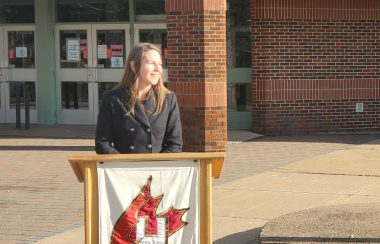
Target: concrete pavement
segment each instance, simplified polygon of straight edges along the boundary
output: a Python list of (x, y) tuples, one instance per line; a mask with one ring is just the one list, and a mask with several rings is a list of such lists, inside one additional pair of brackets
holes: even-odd
[(355, 204), (343, 204), (330, 206), (326, 206), (308, 209), (280, 216), (269, 221), (262, 229), (260, 235), (260, 240), (262, 244), (282, 243), (364, 243), (380, 243), (380, 203), (357, 203)]
[[(349, 203), (380, 203), (380, 134), (331, 135), (260, 137), (248, 132), (234, 131), (229, 133), (227, 155), (221, 178), (214, 181), (213, 204), (213, 235), (214, 243), (257, 243), (260, 230), (268, 221), (281, 215), (315, 207)], [(67, 155), (92, 152), (94, 127), (90, 126), (34, 126), (28, 131), (14, 129), (14, 125), (0, 125), (0, 218), (0, 243), (83, 243), (83, 184), (78, 183), (66, 159)]]
[[(290, 164), (278, 167), (269, 171), (223, 184), (214, 188), (214, 233), (215, 243), (257, 243), (260, 228), (270, 220), (282, 215), (317, 207), (344, 204), (375, 203), (380, 206), (380, 139), (357, 145), (347, 145), (347, 147), (296, 161)], [(222, 205), (215, 204), (217, 202), (222, 202)]]

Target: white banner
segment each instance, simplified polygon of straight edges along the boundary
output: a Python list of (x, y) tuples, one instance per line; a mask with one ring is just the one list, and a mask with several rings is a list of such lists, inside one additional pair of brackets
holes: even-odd
[(117, 162), (98, 164), (99, 206), (99, 238), (101, 244), (127, 244), (131, 243), (150, 244), (176, 244), (180, 243), (193, 244), (199, 244), (199, 197), (198, 193), (199, 165), (191, 161), (162, 161), (160, 162)]

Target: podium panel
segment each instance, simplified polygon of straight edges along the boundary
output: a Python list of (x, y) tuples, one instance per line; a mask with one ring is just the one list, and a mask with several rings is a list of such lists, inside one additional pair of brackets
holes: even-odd
[(130, 243), (161, 244), (187, 243), (192, 244), (212, 244), (212, 207), (212, 177), (219, 178), (225, 154), (213, 152), (204, 153), (138, 154), (110, 155), (77, 155), (69, 156), (70, 163), (79, 181), (85, 183), (85, 235), (86, 243), (101, 243), (126, 244)]
[(100, 243), (110, 243), (119, 244), (137, 242), (142, 243), (173, 244), (178, 243), (199, 244), (199, 234), (199, 164), (192, 161), (178, 161), (174, 167), (172, 162), (162, 161), (158, 162), (131, 162), (127, 164), (122, 162), (102, 163), (97, 164), (99, 191), (99, 235)]

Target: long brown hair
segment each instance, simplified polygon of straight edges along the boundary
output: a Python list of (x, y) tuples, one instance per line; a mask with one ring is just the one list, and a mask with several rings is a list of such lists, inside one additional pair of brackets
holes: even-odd
[[(161, 54), (160, 50), (154, 45), (149, 43), (140, 43), (133, 47), (128, 56), (126, 64), (124, 73), (122, 78), (119, 82), (116, 88), (119, 88), (127, 92), (130, 91), (130, 97), (128, 101), (125, 101), (129, 107), (128, 115), (130, 113), (134, 114), (134, 108), (138, 100), (138, 89), (139, 79), (138, 75), (140, 70), (142, 60), (144, 59), (147, 51), (154, 50)], [(154, 111), (154, 115), (159, 114), (163, 108), (166, 94), (171, 92), (164, 86), (162, 76), (161, 76), (158, 81), (156, 85), (152, 86), (153, 90), (154, 101), (156, 105), (156, 110)], [(132, 70), (131, 64), (132, 60), (134, 63), (134, 70)]]

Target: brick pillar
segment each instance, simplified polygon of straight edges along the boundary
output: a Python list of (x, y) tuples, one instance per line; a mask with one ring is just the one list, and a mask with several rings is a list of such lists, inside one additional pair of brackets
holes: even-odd
[(225, 151), (227, 138), (227, 104), (226, 81), (227, 74), (226, 63), (226, 5), (225, 0), (166, 0), (166, 6), (168, 37), (168, 72), (169, 88), (177, 94), (181, 111), (181, 116), (183, 128), (184, 151)]

